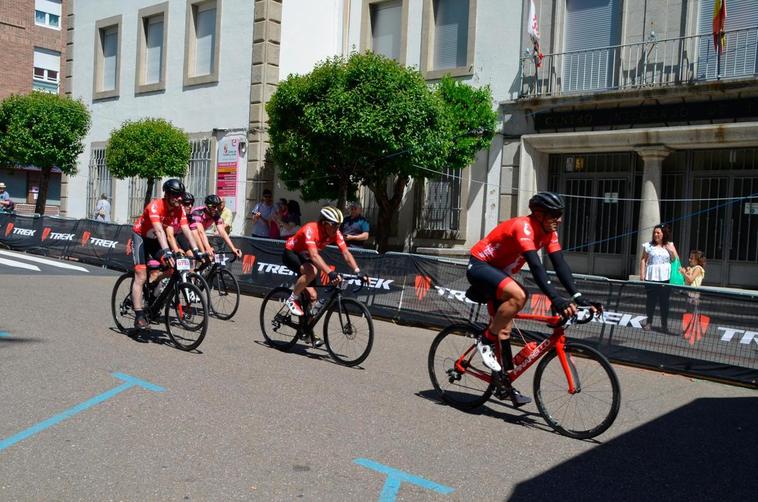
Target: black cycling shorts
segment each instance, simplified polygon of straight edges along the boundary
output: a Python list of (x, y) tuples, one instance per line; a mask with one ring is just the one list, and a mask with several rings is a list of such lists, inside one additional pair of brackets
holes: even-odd
[[(294, 273), (298, 278), (301, 274), (300, 270), (301, 266), (307, 263), (313, 263), (310, 259), (302, 254), (290, 250), (284, 249), (282, 256), (282, 261), (284, 265)], [(310, 286), (314, 285), (316, 281), (316, 278), (308, 285)]]
[(501, 298), (505, 287), (511, 282), (514, 282), (523, 288), (515, 279), (505, 272), (483, 261), (473, 257), (470, 258), (466, 273), (466, 276), (471, 285), (479, 292), (484, 294), (489, 299), (497, 300)]
[(132, 237), (132, 253), (135, 269), (146, 267), (147, 262), (152, 259), (156, 261), (161, 248), (158, 240), (141, 236), (139, 233), (133, 232)]

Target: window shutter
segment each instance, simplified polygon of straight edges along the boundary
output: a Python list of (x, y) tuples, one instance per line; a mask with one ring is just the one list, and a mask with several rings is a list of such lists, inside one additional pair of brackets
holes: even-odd
[[(563, 92), (605, 90), (613, 86), (617, 55), (617, 49), (605, 49), (610, 46), (615, 46), (620, 43), (621, 21), (620, 0), (566, 0), (566, 15), (564, 52), (579, 51), (587, 51), (573, 54), (565, 54), (563, 65)], [(586, 49), (598, 49), (590, 51)]]
[(433, 70), (455, 68), (466, 66), (467, 60), (469, 0), (435, 0), (434, 5), (434, 17), (435, 25)]
[(371, 5), (372, 43), (372, 52), (384, 55), (397, 61), (400, 57), (401, 23), (402, 5), (401, 0), (394, 1)]
[(47, 70), (51, 70), (56, 72), (60, 72), (60, 52), (48, 50), (47, 49), (35, 48), (34, 51), (34, 66), (40, 68)]
[[(728, 34), (726, 47), (721, 57), (721, 76), (727, 78), (754, 75), (756, 71), (756, 59), (758, 51), (757, 29)], [(717, 55), (713, 44), (712, 27), (714, 0), (701, 0), (698, 25), (698, 34), (707, 35), (700, 38), (698, 50), (699, 54), (697, 76), (701, 79), (715, 79), (718, 66)], [(758, 27), (758, 7), (755, 0), (727, 0), (727, 16), (725, 26), (726, 31)]]
[(45, 0), (35, 0), (35, 9), (44, 12), (48, 13), (53, 14), (60, 17), (62, 8), (61, 7), (61, 1)]

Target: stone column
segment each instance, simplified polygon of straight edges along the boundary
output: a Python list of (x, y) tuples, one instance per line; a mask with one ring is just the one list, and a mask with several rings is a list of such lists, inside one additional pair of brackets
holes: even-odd
[(639, 264), (642, 254), (642, 245), (650, 239), (653, 227), (661, 222), (660, 209), (660, 200), (662, 169), (663, 160), (670, 154), (671, 150), (663, 145), (636, 146), (635, 150), (643, 160), (643, 166), (640, 210), (637, 231), (637, 243), (635, 255), (636, 259), (634, 272), (630, 277), (639, 278)]
[(279, 79), (279, 57), (281, 36), (282, 0), (255, 0), (254, 15), (253, 48), (251, 75), (250, 110), (248, 144), (248, 156), (246, 181), (245, 236), (251, 232), (250, 210), (260, 198), (264, 188), (273, 189), (274, 179), (273, 166), (266, 162), (266, 154), (269, 144), (267, 128), (268, 122), (265, 106), (276, 89)]

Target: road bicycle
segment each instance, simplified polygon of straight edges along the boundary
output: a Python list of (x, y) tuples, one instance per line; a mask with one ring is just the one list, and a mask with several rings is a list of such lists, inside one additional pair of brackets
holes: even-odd
[[(157, 324), (163, 319), (169, 337), (178, 349), (188, 351), (196, 349), (202, 342), (206, 334), (209, 322), (206, 295), (194, 284), (186, 278), (192, 268), (189, 258), (176, 258), (176, 267), (166, 269), (156, 262), (147, 264), (148, 276), (155, 271), (164, 271), (169, 275), (145, 283), (143, 291), (144, 311), (149, 324)], [(134, 313), (132, 298), (132, 287), (135, 272), (131, 271), (120, 276), (114, 285), (111, 301), (113, 319), (120, 331), (126, 333), (133, 332)]]
[(591, 307), (579, 307), (576, 315), (568, 319), (555, 316), (519, 313), (515, 318), (543, 323), (552, 329), (552, 335), (538, 344), (532, 343), (513, 358), (513, 369), (507, 372), (507, 381), (485, 366), (476, 348), (477, 341), (483, 336), (484, 327), (472, 323), (451, 325), (441, 331), (431, 344), (428, 359), (428, 369), (433, 386), (443, 401), (459, 409), (470, 410), (482, 405), (494, 394), (503, 399), (509, 395), (510, 384), (521, 376), (530, 367), (539, 360), (533, 379), (533, 395), (541, 416), (558, 433), (575, 439), (589, 439), (601, 434), (611, 426), (619, 411), (621, 398), (619, 381), (609, 361), (598, 351), (584, 344), (568, 340), (565, 335), (566, 328), (573, 324), (585, 324), (593, 319)]
[(225, 267), (235, 261), (237, 257), (233, 252), (216, 252), (214, 256), (214, 260), (201, 263), (195, 271), (203, 281), (197, 281), (200, 288), (207, 292), (207, 302), (213, 315), (219, 319), (228, 320), (232, 318), (238, 310), (240, 299), (240, 286), (234, 275)]
[[(308, 294), (304, 291), (299, 298), (305, 314), (299, 317), (292, 314), (285, 303), (293, 290), (286, 287), (278, 287), (269, 292), (263, 300), (260, 313), (261, 329), (267, 344), (282, 351), (290, 351), (299, 340), (307, 341), (315, 348), (314, 327), (324, 315), (323, 340), (328, 352), (335, 361), (347, 366), (354, 366), (360, 364), (368, 357), (373, 344), (374, 330), (372, 319), (367, 307), (356, 299), (344, 297), (342, 287), (315, 285), (316, 288), (327, 288), (326, 297), (321, 301), (323, 305), (312, 313)], [(362, 288), (362, 284), (352, 290), (356, 293)], [(349, 281), (345, 281), (345, 288)]]

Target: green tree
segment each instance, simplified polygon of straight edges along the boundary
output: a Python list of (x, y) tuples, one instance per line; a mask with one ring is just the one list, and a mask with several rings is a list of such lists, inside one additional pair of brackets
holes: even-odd
[(144, 206), (150, 202), (155, 180), (165, 176), (182, 177), (186, 174), (191, 154), (191, 147), (186, 134), (180, 129), (163, 119), (146, 118), (138, 121), (125, 121), (119, 129), (112, 131), (106, 149), (106, 164), (114, 177), (121, 179), (138, 176), (147, 179), (147, 187), (144, 200)]
[(35, 166), (41, 169), (41, 180), (35, 208), (36, 213), (44, 215), (50, 177), (54, 166), (67, 175), (74, 175), (77, 171), (77, 158), (84, 149), (82, 141), (90, 127), (90, 115), (85, 105), (79, 101), (63, 96), (42, 92), (33, 92), (26, 95), (13, 95), (0, 102), (0, 163), (7, 166)]
[[(270, 154), (280, 171), (280, 176), (289, 190), (299, 190), (304, 200), (337, 199), (339, 205), (354, 195), (359, 185), (364, 185), (374, 193), (378, 208), (378, 220), (375, 235), (381, 252), (387, 250), (391, 222), (401, 203), (406, 188), (412, 178), (423, 179), (448, 167), (463, 168), (470, 162), (478, 149), (489, 144), (496, 123), (488, 88), (477, 91), (446, 78), (436, 91), (430, 88), (419, 72), (380, 55), (364, 53), (344, 58), (333, 58), (320, 63), (309, 75), (289, 77), (281, 83), (267, 106), (271, 143)], [(488, 113), (484, 119), (478, 115), (481, 107), (468, 105), (460, 101), (470, 96), (486, 98)], [(465, 133), (473, 128), (481, 128), (478, 139), (472, 141)]]

